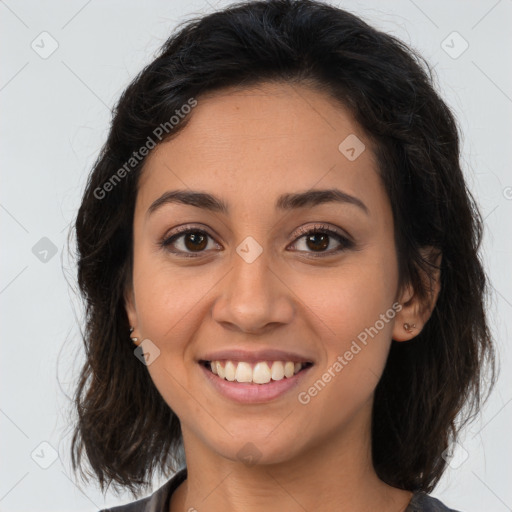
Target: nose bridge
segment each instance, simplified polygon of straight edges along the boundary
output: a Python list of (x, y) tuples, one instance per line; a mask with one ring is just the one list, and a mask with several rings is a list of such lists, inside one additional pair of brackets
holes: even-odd
[(271, 323), (285, 323), (290, 321), (293, 313), (293, 307), (287, 289), (273, 271), (269, 250), (265, 250), (258, 242), (248, 237), (236, 248), (236, 252), (233, 256), (232, 269), (224, 282), (221, 294), (214, 307), (214, 318), (219, 322), (226, 322), (236, 325), (241, 331), (256, 331)]
[[(237, 254), (233, 256), (232, 285), (232, 291), (235, 291), (242, 297), (247, 294), (255, 296), (268, 296), (271, 292), (272, 285), (270, 276), (273, 276), (268, 248), (265, 250), (256, 242), (252, 240), (245, 240), (236, 249)], [(233, 286), (238, 289), (233, 290)]]

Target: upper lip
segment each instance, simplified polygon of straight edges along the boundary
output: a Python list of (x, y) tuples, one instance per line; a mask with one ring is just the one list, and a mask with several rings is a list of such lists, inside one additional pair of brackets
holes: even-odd
[(244, 361), (251, 363), (261, 361), (289, 361), (305, 363), (308, 362), (314, 363), (312, 358), (294, 352), (275, 349), (247, 350), (239, 348), (241, 349), (225, 349), (206, 353), (199, 358), (199, 361), (215, 361), (219, 360)]

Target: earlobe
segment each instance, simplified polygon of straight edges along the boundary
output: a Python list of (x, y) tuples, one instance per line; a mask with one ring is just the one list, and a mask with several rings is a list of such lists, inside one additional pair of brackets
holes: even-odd
[(139, 338), (134, 336), (132, 336), (132, 334), (134, 331), (134, 327), (130, 327), (129, 334), (130, 332), (130, 338), (134, 344), (139, 345)]
[(403, 292), (399, 298), (399, 302), (403, 307), (396, 316), (395, 324), (392, 335), (392, 339), (399, 342), (411, 340), (419, 334), (430, 317), (437, 301), (441, 286), (440, 266), (442, 257), (441, 253), (432, 247), (424, 247), (420, 251), (425, 259), (436, 267), (431, 272), (430, 277), (423, 269), (419, 269), (427, 294), (426, 298), (423, 301), (414, 290), (412, 284), (408, 283), (405, 287)]
[(396, 316), (392, 335), (392, 339), (399, 342), (410, 340), (417, 325), (412, 320), (413, 310), (413, 306), (411, 303), (414, 297), (414, 290), (411, 283), (408, 283), (404, 288), (398, 299), (401, 308)]
[(125, 308), (129, 324), (130, 325), (129, 334), (131, 340), (135, 345), (139, 346), (139, 342), (140, 338), (136, 331), (137, 323), (137, 317), (134, 298), (133, 289), (129, 288), (131, 289), (126, 289), (124, 294)]

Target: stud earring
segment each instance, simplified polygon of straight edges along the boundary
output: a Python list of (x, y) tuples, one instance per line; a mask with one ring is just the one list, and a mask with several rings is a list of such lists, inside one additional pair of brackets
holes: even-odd
[[(131, 337), (132, 342), (136, 343), (138, 342), (138, 338), (136, 337)], [(129, 329), (130, 335), (134, 330), (134, 328), (132, 327), (130, 327), (130, 331)]]
[(416, 326), (414, 325), (416, 324), (409, 325), (411, 324), (405, 323), (404, 322), (403, 326), (405, 330), (409, 333), (411, 333)]

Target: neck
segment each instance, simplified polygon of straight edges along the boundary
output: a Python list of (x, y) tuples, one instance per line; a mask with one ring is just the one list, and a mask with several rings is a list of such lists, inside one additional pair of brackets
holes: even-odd
[(183, 429), (183, 434), (187, 464), (187, 478), (172, 495), (170, 512), (205, 509), (211, 512), (233, 512), (241, 510), (245, 512), (279, 512), (283, 510), (298, 512), (321, 509), (325, 512), (360, 512), (374, 510), (400, 512), (405, 510), (412, 496), (411, 492), (391, 487), (378, 478), (372, 463), (370, 429), (371, 407), (366, 407), (350, 425), (303, 449), (296, 458), (274, 463), (248, 465), (238, 460), (234, 461), (214, 452), (197, 438), (189, 430)]

